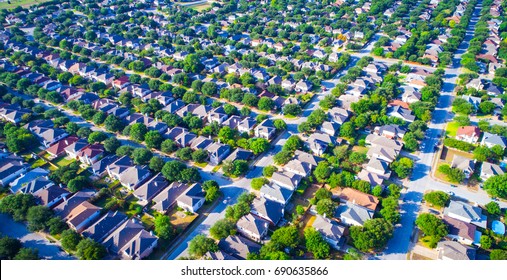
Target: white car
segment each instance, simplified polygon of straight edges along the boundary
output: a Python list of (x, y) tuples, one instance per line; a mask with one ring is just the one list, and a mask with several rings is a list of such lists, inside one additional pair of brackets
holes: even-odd
[(452, 196), (454, 196), (454, 192), (450, 191), (447, 191), (447, 195), (448, 194)]

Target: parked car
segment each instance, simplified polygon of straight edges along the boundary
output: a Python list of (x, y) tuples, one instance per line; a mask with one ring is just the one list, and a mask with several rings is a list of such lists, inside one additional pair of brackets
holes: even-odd
[(457, 188), (457, 186), (452, 184), (451, 183), (451, 187), (456, 188)]
[(447, 191), (447, 194), (451, 195), (449, 196), (454, 196), (454, 192), (450, 191)]

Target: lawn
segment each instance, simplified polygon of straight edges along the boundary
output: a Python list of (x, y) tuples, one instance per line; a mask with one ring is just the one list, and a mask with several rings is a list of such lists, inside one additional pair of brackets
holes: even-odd
[(368, 147), (360, 146), (354, 146), (352, 149), (352, 151), (365, 154), (368, 152)]
[(192, 221), (198, 217), (196, 214), (191, 215), (187, 215), (186, 213), (182, 211), (178, 211), (177, 209), (174, 209), (170, 211), (168, 215), (169, 215), (171, 222), (171, 223), (177, 230), (179, 232), (183, 231)]
[(449, 122), (446, 127), (446, 134), (450, 137), (455, 137), (458, 129), (461, 126), (455, 121), (451, 121), (453, 122)]
[(431, 237), (429, 236), (425, 236), (420, 238), (418, 243), (423, 246), (430, 249), (434, 249), (430, 247)]
[(207, 162), (200, 163), (194, 162), (194, 165), (198, 167), (203, 168), (207, 166)]
[(200, 12), (206, 9), (211, 7), (211, 4), (209, 3), (202, 3), (204, 4), (199, 4), (191, 6), (188, 6), (191, 8), (199, 12)]
[(74, 162), (74, 159), (70, 159), (66, 157), (59, 157), (51, 162), (59, 167), (67, 166)]
[(141, 216), (141, 220), (144, 226), (147, 230), (151, 230), (154, 226), (154, 218), (151, 216), (145, 213), (144, 213), (142, 217)]
[(10, 0), (10, 5), (7, 1), (3, 2), (0, 2), (0, 9), (12, 9), (18, 7), (18, 6), (27, 7), (49, 1), (50, 0)]
[(33, 162), (31, 167), (34, 168), (45, 166), (48, 163), (43, 159), (40, 158), (38, 159)]
[(466, 152), (453, 149), (450, 149), (446, 147), (444, 151), (442, 151), (443, 159), (441, 155), (441, 157), (444, 161), (450, 164), (452, 161), (454, 157), (454, 155), (458, 155), (469, 159), (473, 159), (473, 154)]

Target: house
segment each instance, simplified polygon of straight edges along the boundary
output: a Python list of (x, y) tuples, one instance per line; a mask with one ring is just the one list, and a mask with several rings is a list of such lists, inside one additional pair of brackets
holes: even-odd
[(209, 260), (238, 260), (238, 259), (228, 254), (221, 250), (219, 250), (215, 252), (208, 252), (204, 255), (202, 259)]
[(69, 213), (61, 218), (68, 224), (71, 229), (73, 229), (79, 233), (83, 231), (86, 227), (98, 217), (102, 208), (96, 206), (87, 201), (83, 201), (75, 207), (71, 209)]
[(403, 139), (404, 136), (406, 132), (406, 129), (399, 126), (400, 125), (392, 124), (387, 124), (389, 125), (378, 126), (374, 128), (374, 131), (377, 135), (385, 137), (391, 139)]
[(495, 164), (490, 163), (485, 161), (482, 164), (481, 170), (480, 177), (483, 181), (485, 181), (491, 177), (501, 175), (505, 174), (504, 173), (504, 172), (500, 166)]
[(505, 149), (507, 145), (507, 143), (506, 139), (502, 136), (496, 135), (497, 134), (492, 134), (488, 132), (484, 132), (483, 137), (481, 141), (481, 145), (485, 145), (486, 146), (489, 148), (491, 148), (497, 145), (501, 146), (505, 151)]
[(444, 209), (444, 215), (454, 218), (467, 223), (471, 223), (482, 228), (486, 228), (487, 217), (481, 213), (482, 211), (480, 207), (470, 205), (464, 202), (451, 200), (449, 206)]
[(226, 238), (219, 241), (218, 246), (220, 249), (238, 259), (243, 260), (247, 259), (248, 254), (254, 253), (258, 253), (261, 247), (260, 245), (240, 236), (236, 235), (231, 235)]
[(456, 139), (462, 141), (469, 142), (467, 143), (475, 144), (478, 142), (480, 135), (481, 132), (479, 128), (475, 126), (462, 126), (458, 128), (456, 135)]
[(153, 177), (134, 191), (133, 194), (138, 200), (139, 198), (138, 204), (147, 205), (157, 194), (168, 186), (169, 182), (163, 177), (160, 172)]
[(259, 137), (264, 138), (268, 140), (272, 138), (275, 134), (276, 132), (276, 128), (275, 128), (272, 120), (268, 119), (266, 119), (260, 124), (255, 128), (255, 137)]
[(64, 129), (48, 127), (36, 125), (34, 126), (28, 126), (27, 128), (38, 137), (44, 147), (48, 148), (53, 144), (62, 139), (68, 136), (68, 134)]
[(326, 121), (324, 122), (323, 122), (319, 130), (331, 136), (335, 136), (339, 130), (340, 127), (338, 123)]
[(346, 202), (352, 203), (368, 209), (372, 211), (376, 211), (378, 207), (379, 202), (378, 198), (372, 195), (364, 193), (358, 190), (351, 188), (344, 188), (340, 194), (339, 197), (341, 201)]
[(389, 162), (383, 160), (379, 158), (373, 157), (372, 156), (366, 166), (366, 170), (372, 173), (374, 173), (385, 179), (389, 179), (391, 173), (389, 169)]
[(230, 151), (230, 146), (228, 145), (223, 144), (215, 142), (214, 142), (206, 148), (209, 154), (209, 160), (210, 164), (215, 166), (220, 164), (224, 158), (225, 158), (229, 155)]
[(173, 182), (152, 199), (153, 204), (152, 209), (153, 209), (161, 213), (164, 213), (175, 205), (177, 199), (189, 186), (186, 184), (177, 182)]
[(200, 184), (196, 183), (189, 188), (184, 192), (177, 198), (177, 205), (185, 210), (193, 213), (197, 212), (204, 203), (205, 199), (205, 194)]
[[(241, 121), (237, 126), (237, 130), (241, 133), (245, 133), (250, 134), (251, 130), (252, 131), (256, 124), (256, 120), (250, 117), (247, 117)], [(269, 133), (271, 130), (272, 129), (262, 129), (267, 131), (269, 136), (271, 137), (269, 134)], [(263, 130), (259, 131), (259, 134), (263, 132), (261, 131)]]
[(115, 230), (121, 225), (125, 223), (128, 219), (127, 215), (123, 213), (118, 211), (113, 212), (109, 210), (105, 215), (100, 218), (81, 233), (86, 238), (90, 238), (98, 243), (102, 243), (106, 237), (107, 237)]
[(476, 230), (476, 226), (448, 216), (444, 216), (443, 219), (444, 223), (447, 225), (448, 233), (447, 237), (466, 245), (472, 245), (474, 242)]
[(282, 187), (289, 189), (293, 191), (297, 188), (303, 177), (297, 174), (296, 174), (289, 172), (274, 172), (271, 178), (271, 181), (276, 184)]
[(134, 190), (144, 182), (151, 174), (150, 169), (146, 166), (139, 166), (135, 165), (128, 168), (123, 172), (119, 174), (119, 180), (122, 185), (132, 190)]
[(95, 194), (95, 192), (90, 190), (82, 190), (75, 193), (74, 194), (64, 198), (62, 202), (56, 205), (53, 209), (56, 215), (57, 215), (63, 219), (65, 217), (69, 215), (69, 214), (72, 210), (83, 202), (87, 201), (92, 198)]
[(107, 166), (106, 169), (108, 176), (115, 180), (119, 180), (120, 176), (121, 173), (133, 166), (134, 166), (133, 161), (127, 156), (121, 156), (123, 157), (119, 158), (115, 161)]
[(23, 116), (27, 114), (33, 114), (30, 110), (22, 108), (19, 105), (15, 104), (11, 104), (13, 105), (8, 105), (4, 107), (0, 108), (0, 119), (2, 119), (8, 121), (17, 125), (18, 124), (23, 121)]
[(283, 217), (284, 213), (284, 205), (279, 203), (275, 201), (269, 200), (263, 197), (259, 198), (255, 198), (252, 203), (250, 213), (270, 222), (271, 225), (277, 225)]
[(414, 103), (420, 101), (422, 97), (421, 93), (414, 88), (412, 87), (406, 86), (408, 87), (405, 87), (402, 95), (401, 98), (402, 101), (407, 103), (409, 104)]
[(58, 203), (68, 196), (70, 193), (66, 190), (62, 188), (59, 186), (53, 184), (47, 188), (44, 188), (37, 191), (33, 193), (33, 195), (37, 200), (39, 204), (47, 207), (50, 208)]
[(395, 106), (388, 107), (387, 115), (391, 117), (396, 117), (401, 119), (407, 122), (412, 122), (415, 120), (415, 116), (413, 115), (411, 110), (403, 108), (402, 106), (397, 105)]
[(45, 189), (49, 187), (54, 185), (54, 182), (50, 180), (47, 176), (40, 176), (22, 185), (22, 186), (18, 191), (19, 193), (32, 194), (42, 189)]
[(306, 143), (306, 144), (310, 150), (311, 149), (314, 153), (315, 154), (319, 156), (322, 156), (330, 145), (335, 145), (336, 141), (333, 137), (327, 134), (318, 132), (314, 132), (316, 133), (311, 134)]
[(482, 101), (482, 99), (478, 97), (476, 97), (469, 95), (461, 95), (461, 98), (468, 102), (469, 103), (473, 105), (476, 110), (478, 109), (480, 104)]
[(461, 170), (464, 174), (467, 179), (474, 173), (475, 164), (475, 160), (472, 160), (458, 155), (454, 155), (451, 165), (451, 168), (456, 168)]
[(79, 140), (79, 138), (75, 136), (69, 136), (55, 143), (45, 150), (52, 156), (50, 157), (54, 158), (59, 157), (65, 153), (65, 148), (66, 148), (72, 144)]
[(11, 182), (17, 177), (22, 174), (30, 168), (29, 164), (24, 163), (22, 158), (10, 155), (6, 157), (0, 158), (0, 184), (3, 186), (7, 186)]
[(454, 241), (442, 241), (437, 244), (438, 260), (475, 260), (476, 256), (476, 249), (472, 247), (464, 245)]
[(341, 204), (336, 208), (335, 213), (335, 217), (339, 218), (340, 222), (347, 225), (352, 226), (363, 226), (366, 221), (372, 219), (374, 214), (374, 211), (364, 207), (355, 204), (347, 201)]
[(345, 236), (348, 232), (347, 228), (327, 218), (325, 218), (317, 214), (316, 217), (312, 225), (321, 235), (328, 244), (335, 249), (340, 250), (345, 242)]
[(473, 88), (477, 90), (478, 91), (482, 90), (484, 88), (484, 84), (481, 79), (477, 78), (476, 78), (469, 81), (466, 86), (468, 88)]
[(79, 152), (85, 148), (89, 145), (86, 139), (77, 139), (79, 140), (75, 141), (66, 147), (65, 146), (64, 150), (68, 157), (73, 159), (77, 159), (79, 155)]
[(92, 164), (90, 168), (93, 175), (101, 177), (107, 171), (107, 167), (112, 164), (119, 159), (116, 155), (109, 155), (96, 162)]
[(236, 160), (248, 160), (252, 158), (253, 157), (253, 153), (250, 151), (240, 148), (236, 148), (226, 159), (225, 157), (225, 161), (230, 161), (232, 162)]
[(102, 243), (104, 246), (110, 253), (119, 255), (122, 259), (138, 260), (149, 256), (158, 243), (158, 238), (151, 233), (145, 230), (141, 222), (136, 219), (131, 219), (124, 223), (111, 233)]
[[(390, 163), (394, 161), (397, 157), (399, 153), (399, 151), (392, 148), (378, 145), (377, 145), (370, 148), (367, 153), (367, 157), (370, 159), (376, 159), (384, 161), (387, 163)], [(372, 168), (374, 167), (373, 165)]]
[(265, 220), (253, 215), (249, 213), (239, 219), (236, 225), (238, 232), (247, 237), (255, 241), (260, 242), (267, 234), (269, 226), (269, 222)]
[(296, 159), (294, 159), (290, 161), (284, 166), (284, 170), (289, 172), (295, 174), (299, 175), (303, 177), (306, 177), (310, 175), (313, 167), (312, 165), (306, 162), (302, 162)]
[(378, 186), (382, 186), (384, 182), (384, 177), (379, 175), (375, 173), (370, 172), (365, 169), (363, 169), (357, 176), (359, 180), (362, 180), (367, 182), (373, 187)]
[(268, 200), (271, 200), (279, 203), (285, 206), (291, 198), (294, 191), (290, 189), (283, 187), (273, 183), (274, 184), (264, 184), (260, 190), (260, 195)]
[(305, 93), (311, 90), (313, 86), (310, 82), (302, 80), (300, 80), (295, 86), (295, 91), (299, 93)]
[[(46, 177), (49, 175), (49, 171), (46, 170), (39, 167), (29, 171), (25, 174), (19, 177), (10, 183), (10, 190), (12, 193), (16, 193), (20, 191), (30, 182), (40, 177)], [(0, 161), (1, 163), (1, 158)]]
[(100, 144), (96, 143), (96, 144), (89, 145), (87, 146), (83, 149), (79, 151), (77, 155), (80, 161), (84, 164), (91, 165), (97, 162), (104, 154), (105, 150), (102, 144)]

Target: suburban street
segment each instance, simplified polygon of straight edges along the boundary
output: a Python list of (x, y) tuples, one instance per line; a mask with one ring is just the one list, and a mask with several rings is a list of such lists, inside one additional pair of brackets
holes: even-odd
[[(433, 117), (426, 133), (426, 137), (424, 141), (424, 147), (421, 151), (420, 158), (416, 163), (409, 183), (406, 189), (401, 196), (401, 223), (396, 227), (393, 237), (388, 244), (381, 259), (389, 259), (406, 260), (406, 255), (411, 249), (411, 238), (414, 228), (416, 218), (420, 208), (422, 198), (424, 193), (429, 190), (440, 190), (448, 192), (453, 192), (455, 197), (475, 202), (481, 204), (485, 204), (491, 201), (490, 197), (481, 189), (477, 192), (471, 192), (462, 187), (458, 188), (452, 188), (449, 184), (445, 184), (434, 180), (431, 176), (433, 162), (438, 153), (434, 149), (445, 132), (445, 126), (447, 122), (451, 117), (450, 111), (452, 103), (454, 90), (460, 71), (460, 65), (461, 57), (466, 51), (470, 41), (473, 37), (474, 31), (482, 5), (479, 3), (476, 7), (468, 28), (465, 38), (456, 52), (452, 64), (445, 72), (443, 87)], [(507, 203), (499, 202), (500, 207), (507, 207)]]
[(19, 239), (22, 243), (24, 247), (33, 248), (37, 249), (40, 257), (44, 259), (62, 260), (75, 259), (73, 256), (68, 254), (61, 249), (60, 246), (50, 242), (42, 235), (38, 233), (30, 232), (27, 228), (25, 224), (16, 222), (9, 216), (6, 214), (0, 214), (0, 232), (2, 235), (6, 235), (10, 237)]

